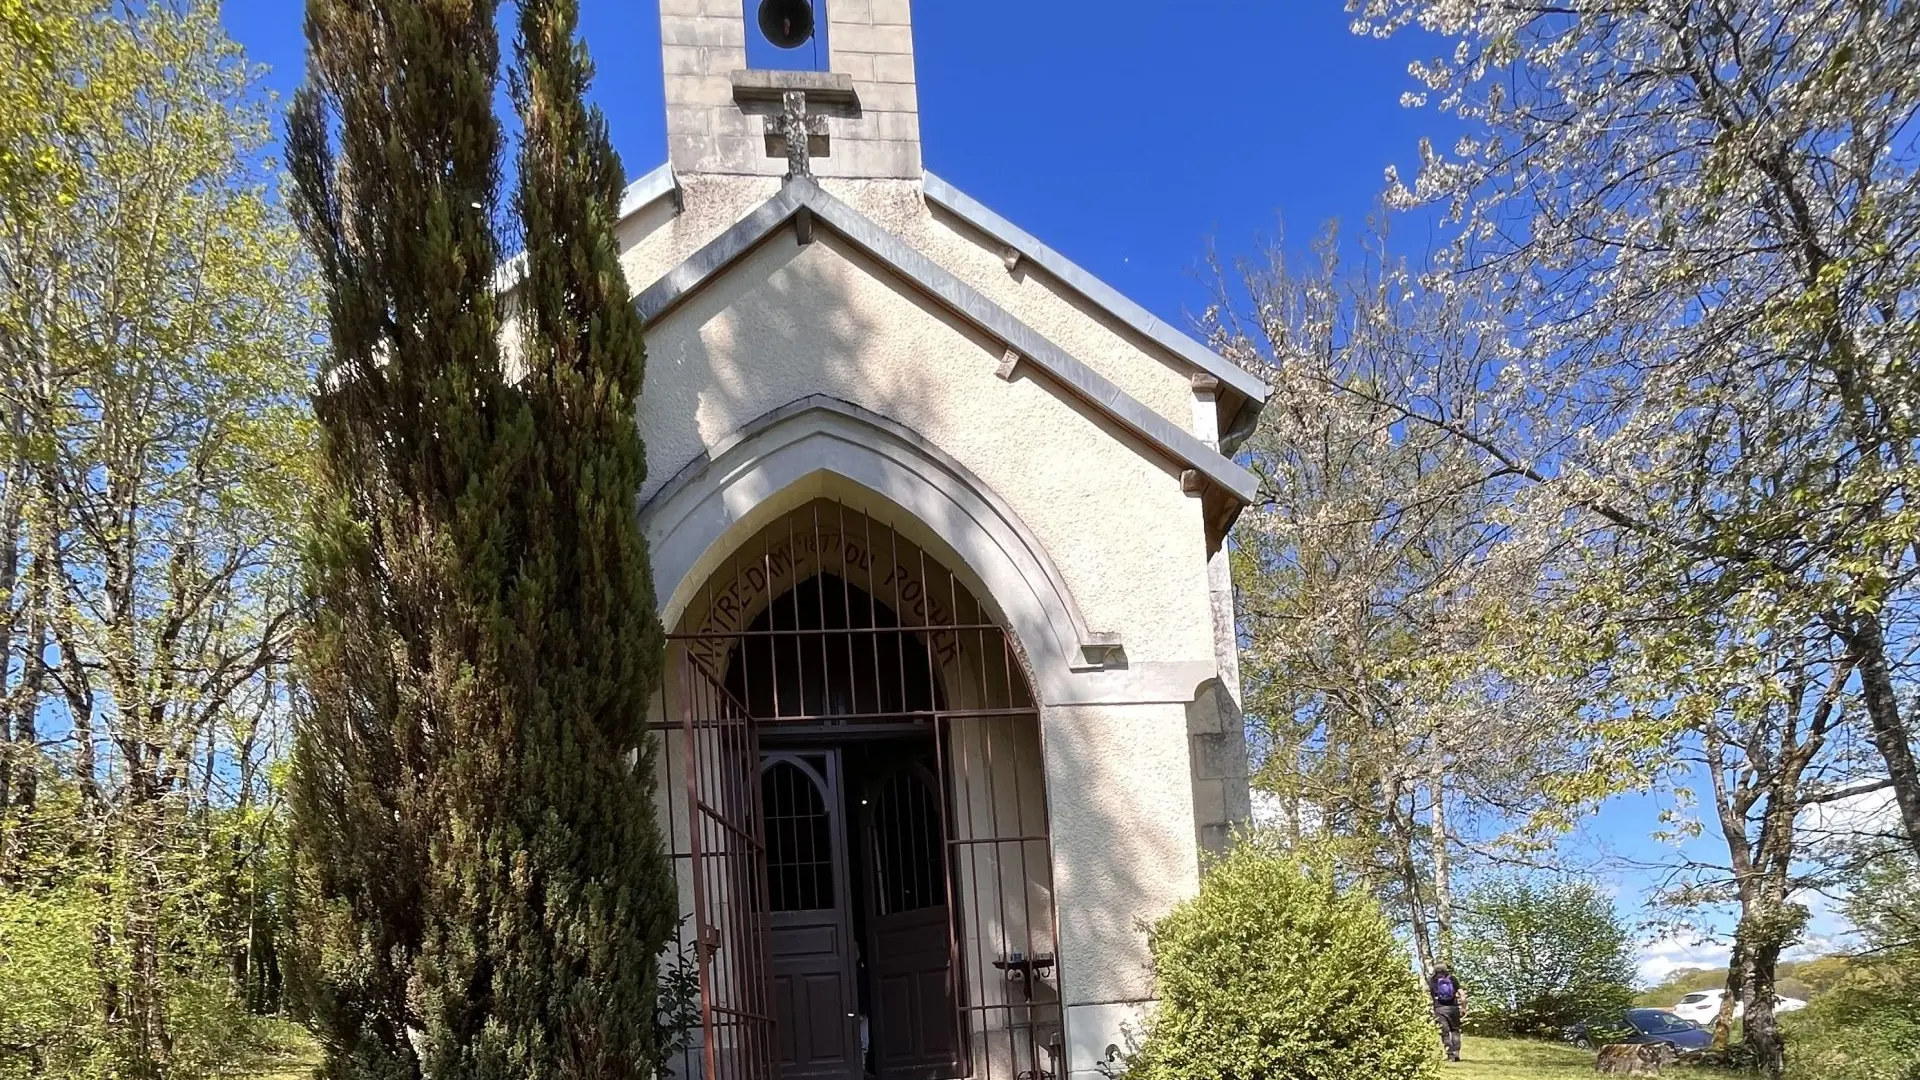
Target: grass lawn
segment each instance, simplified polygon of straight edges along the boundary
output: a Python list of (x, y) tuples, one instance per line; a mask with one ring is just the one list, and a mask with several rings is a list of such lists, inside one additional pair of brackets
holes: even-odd
[(232, 1074), (242, 1080), (310, 1080), (321, 1061), (320, 1047), (305, 1031), (292, 1023), (276, 1021), (272, 1023), (272, 1048), (264, 1050), (238, 1066)]
[[(1595, 1054), (1566, 1045), (1540, 1041), (1468, 1036), (1463, 1039), (1462, 1062), (1442, 1064), (1442, 1080), (1570, 1080), (1595, 1076), (1594, 1064)], [(1732, 1080), (1743, 1074), (1712, 1069), (1669, 1066), (1663, 1076), (1689, 1078), (1693, 1080)]]
[(1469, 1036), (1463, 1038), (1461, 1062), (1443, 1064), (1442, 1076), (1448, 1080), (1567, 1080), (1594, 1076), (1594, 1054), (1565, 1045), (1539, 1041)]
[[(1442, 1064), (1442, 1080), (1581, 1080), (1594, 1076), (1594, 1054), (1565, 1045), (1541, 1041), (1468, 1036), (1464, 1039), (1462, 1062)], [(283, 1052), (261, 1056), (239, 1072), (247, 1080), (309, 1080), (319, 1061), (318, 1047), (305, 1037), (289, 1036)], [(1663, 1075), (1698, 1080), (1733, 1080), (1742, 1074), (1712, 1070), (1670, 1067)]]

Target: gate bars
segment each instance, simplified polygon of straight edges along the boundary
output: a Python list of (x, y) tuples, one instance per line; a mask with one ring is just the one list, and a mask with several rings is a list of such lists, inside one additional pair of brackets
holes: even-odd
[(679, 722), (652, 725), (661, 730), (663, 770), (672, 774), (675, 756), (679, 757), (684, 813), (675, 818), (671, 784), (658, 787), (681, 895), (681, 910), (692, 917), (692, 939), (687, 941), (685, 917), (677, 943), (682, 958), (690, 948), (698, 965), (700, 1033), (690, 1041), (676, 1074), (688, 1080), (755, 1080), (777, 1076), (767, 920), (766, 846), (760, 805), (759, 750), (756, 727), (744, 708), (686, 650), (669, 646), (666, 684), (667, 706)]
[(664, 714), (653, 726), (662, 736), (659, 798), (691, 927), (700, 968), (702, 1025), (676, 1073), (691, 1080), (776, 1080), (764, 828), (759, 803), (759, 741), (766, 734), (839, 742), (926, 731), (936, 753), (947, 870), (950, 966), (965, 1076), (988, 1080), (1056, 1080), (1064, 1076), (1056, 921), (1038, 711), (1011, 639), (953, 574), (892, 527), (824, 498), (799, 508), (762, 529), (714, 572), (670, 639)]

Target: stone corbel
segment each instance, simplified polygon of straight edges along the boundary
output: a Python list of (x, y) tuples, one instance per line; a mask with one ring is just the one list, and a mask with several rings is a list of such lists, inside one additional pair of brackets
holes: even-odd
[(1090, 632), (1082, 635), (1080, 650), (1087, 669), (1102, 669), (1126, 666), (1125, 653), (1121, 635), (1117, 633), (1100, 633)]

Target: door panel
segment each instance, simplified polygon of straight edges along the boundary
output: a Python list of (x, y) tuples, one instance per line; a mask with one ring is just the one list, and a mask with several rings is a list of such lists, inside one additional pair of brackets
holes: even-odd
[(869, 789), (863, 830), (867, 865), (869, 972), (872, 981), (874, 1065), (881, 1080), (934, 1080), (965, 1075), (952, 966), (952, 932), (949, 914), (944, 840), (937, 788), (924, 768), (903, 765), (876, 779)]
[(956, 1012), (950, 985), (948, 908), (944, 905), (878, 918), (874, 932), (874, 953), (876, 1062), (883, 1077), (941, 1077), (958, 1075), (958, 1047), (956, 1037)]
[(763, 811), (766, 824), (773, 982), (779, 1067), (782, 1080), (858, 1080), (862, 1072), (858, 1049), (849, 912), (844, 879), (844, 834), (841, 827), (837, 751), (764, 754), (761, 779)]

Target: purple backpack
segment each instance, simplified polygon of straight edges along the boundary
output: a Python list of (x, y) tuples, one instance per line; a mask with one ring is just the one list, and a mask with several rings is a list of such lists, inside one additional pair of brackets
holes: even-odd
[(1457, 992), (1457, 985), (1452, 975), (1442, 975), (1435, 980), (1433, 988), (1433, 996), (1436, 1003), (1446, 1005), (1455, 1004)]

